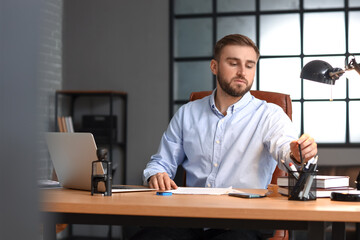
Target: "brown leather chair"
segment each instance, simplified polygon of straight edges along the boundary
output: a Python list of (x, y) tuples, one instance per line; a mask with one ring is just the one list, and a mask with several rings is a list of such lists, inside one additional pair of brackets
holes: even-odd
[[(250, 91), (253, 96), (259, 99), (267, 101), (267, 102), (276, 104), (280, 106), (289, 117), (291, 120), (292, 118), (292, 103), (289, 95), (280, 93), (263, 91), (253, 90), (251, 91)], [(276, 230), (273, 237), (269, 239), (272, 240), (285, 240), (289, 239), (289, 232), (286, 230)], [(211, 94), (213, 92), (211, 91), (202, 91), (200, 92), (195, 92), (191, 93), (190, 97), (190, 101), (194, 101), (195, 100), (200, 99)], [(277, 182), (277, 178), (281, 176), (286, 176), (286, 173), (277, 167), (276, 168), (273, 174), (271, 182), (272, 184), (276, 184)]]

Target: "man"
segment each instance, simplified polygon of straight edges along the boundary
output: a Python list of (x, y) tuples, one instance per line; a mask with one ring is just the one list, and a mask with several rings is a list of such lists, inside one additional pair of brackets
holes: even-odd
[[(236, 34), (226, 36), (218, 41), (214, 49), (214, 58), (210, 64), (210, 68), (217, 80), (217, 86), (212, 95), (196, 101), (191, 102), (181, 107), (172, 119), (167, 130), (162, 137), (158, 153), (152, 156), (144, 171), (144, 182), (152, 188), (163, 190), (177, 189), (177, 186), (173, 180), (178, 166), (182, 165), (186, 172), (186, 185), (193, 187), (222, 187), (249, 188), (261, 188), (265, 189), (270, 182), (276, 165), (286, 171), (280, 160), (284, 160), (288, 163), (294, 160), (297, 165), (300, 161), (299, 145), (305, 162), (317, 155), (317, 145), (312, 137), (306, 134), (297, 139), (298, 135), (290, 119), (279, 106), (254, 98), (249, 91), (253, 84), (259, 53), (258, 48), (248, 37)], [(238, 239), (257, 239), (257, 234), (252, 234), (253, 231), (243, 231)], [(245, 235), (250, 232), (251, 236)]]

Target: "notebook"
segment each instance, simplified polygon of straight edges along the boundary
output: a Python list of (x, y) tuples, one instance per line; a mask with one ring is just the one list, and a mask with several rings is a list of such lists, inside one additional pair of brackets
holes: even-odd
[[(51, 159), (59, 181), (62, 187), (66, 188), (91, 191), (91, 180), (92, 162), (97, 160), (96, 150), (97, 150), (96, 144), (93, 135), (90, 133), (75, 133), (53, 132), (45, 133), (45, 140), (47, 144)], [(145, 191), (155, 190), (149, 188), (140, 186), (118, 185), (113, 185), (112, 192), (122, 192)]]

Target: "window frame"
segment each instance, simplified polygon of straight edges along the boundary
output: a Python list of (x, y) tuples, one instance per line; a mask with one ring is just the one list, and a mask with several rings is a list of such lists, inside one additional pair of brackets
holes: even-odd
[[(175, 107), (188, 103), (187, 99), (178, 100), (174, 99), (174, 65), (178, 62), (201, 61), (211, 61), (212, 56), (192, 57), (174, 57), (175, 19), (182, 19), (212, 18), (212, 46), (216, 45), (217, 35), (217, 17), (255, 16), (256, 26), (256, 38), (255, 40), (260, 50), (260, 16), (270, 14), (285, 14), (294, 13), (299, 14), (300, 20), (300, 54), (294, 55), (272, 55), (260, 56), (255, 79), (256, 85), (256, 90), (260, 90), (260, 71), (261, 67), (260, 63), (260, 59), (290, 58), (300, 58), (301, 68), (304, 66), (304, 58), (311, 57), (333, 57), (340, 56), (347, 60), (352, 55), (360, 56), (360, 52), (350, 54), (348, 50), (349, 46), (349, 11), (360, 11), (360, 7), (349, 7), (349, 0), (344, 0), (344, 8), (304, 9), (304, 0), (299, 0), (299, 9), (295, 10), (260, 10), (260, 0), (255, 0), (255, 11), (243, 12), (217, 12), (217, 0), (210, 0), (212, 5), (212, 13), (179, 14), (175, 14), (175, 2), (180, 0), (169, 0), (169, 21), (169, 58), (170, 62), (169, 71), (170, 76), (169, 93), (169, 120), (173, 116)], [(341, 54), (304, 54), (304, 15), (307, 13), (323, 13), (326, 12), (344, 12), (345, 22), (345, 53)], [(360, 143), (350, 143), (349, 114), (349, 105), (350, 101), (360, 101), (360, 98), (349, 98), (349, 79), (345, 78), (338, 81), (346, 81), (346, 97), (343, 99), (333, 99), (333, 101), (341, 101), (346, 103), (346, 130), (345, 143), (319, 143), (318, 147), (331, 148), (337, 147), (340, 148), (355, 148), (360, 147)], [(304, 99), (304, 79), (299, 79), (301, 82), (301, 95), (300, 99), (295, 99), (291, 102), (299, 102), (301, 107), (300, 116), (301, 116), (300, 127), (301, 134), (304, 134), (304, 103), (309, 102), (330, 101), (327, 99)], [(216, 88), (216, 79), (213, 75), (212, 80), (213, 88)]]

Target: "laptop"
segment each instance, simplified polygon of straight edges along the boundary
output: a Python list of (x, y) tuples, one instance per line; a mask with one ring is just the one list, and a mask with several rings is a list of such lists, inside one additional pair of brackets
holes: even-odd
[[(75, 133), (53, 132), (45, 133), (45, 138), (53, 165), (59, 181), (60, 185), (65, 188), (91, 191), (91, 182), (92, 162), (98, 159), (96, 153), (97, 147), (93, 135), (90, 133)], [(142, 186), (120, 185), (113, 185), (112, 192), (122, 192), (145, 191), (156, 190)]]

